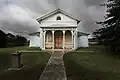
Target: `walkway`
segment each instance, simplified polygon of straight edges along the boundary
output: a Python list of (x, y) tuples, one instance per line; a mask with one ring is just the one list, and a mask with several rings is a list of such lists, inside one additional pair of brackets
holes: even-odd
[(63, 60), (63, 56), (64, 52), (60, 51), (56, 51), (52, 53), (51, 56), (51, 57), (48, 62), (45, 69), (41, 75), (39, 79), (40, 80), (68, 80), (66, 78), (66, 74), (64, 65)]

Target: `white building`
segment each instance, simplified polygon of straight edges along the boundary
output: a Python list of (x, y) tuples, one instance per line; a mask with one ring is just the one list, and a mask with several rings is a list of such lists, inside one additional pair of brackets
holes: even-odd
[(79, 20), (66, 12), (60, 9), (58, 9), (56, 10), (51, 12), (37, 19), (37, 21), (38, 21), (40, 25), (40, 29), (41, 31), (29, 34), (30, 36), (30, 42), (29, 47), (39, 47), (44, 50), (47, 49), (53, 49), (51, 50), (56, 49), (77, 49), (79, 47), (89, 47), (88, 42), (88, 34), (83, 32), (80, 32), (78, 25), (78, 24), (82, 24), (80, 23), (83, 21)]

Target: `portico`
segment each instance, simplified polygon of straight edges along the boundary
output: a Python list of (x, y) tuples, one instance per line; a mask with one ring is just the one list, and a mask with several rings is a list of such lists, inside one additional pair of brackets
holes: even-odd
[(43, 44), (44, 45), (43, 50), (48, 49), (53, 49), (51, 50), (58, 49), (75, 49), (75, 35), (74, 31), (75, 33), (74, 29), (64, 29), (66, 28), (62, 29), (57, 29), (53, 28), (55, 29), (44, 29), (42, 33), (43, 37), (44, 37)]

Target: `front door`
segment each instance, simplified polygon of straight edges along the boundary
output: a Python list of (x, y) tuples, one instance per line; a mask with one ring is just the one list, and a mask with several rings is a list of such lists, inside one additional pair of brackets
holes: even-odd
[(63, 39), (62, 32), (58, 31), (55, 33), (55, 41), (54, 39), (55, 43), (54, 42), (55, 46), (54, 44), (55, 48), (56, 49), (62, 49), (63, 41)]

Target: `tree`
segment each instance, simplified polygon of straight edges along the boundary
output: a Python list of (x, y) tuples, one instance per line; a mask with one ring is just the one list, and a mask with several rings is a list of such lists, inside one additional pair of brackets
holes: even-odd
[(16, 36), (10, 33), (6, 34), (7, 36), (7, 47), (15, 47), (16, 46), (15, 39), (16, 41)]
[(104, 27), (100, 29), (95, 31), (94, 33), (100, 42), (102, 42), (104, 45), (109, 46), (110, 46), (111, 51), (115, 51), (118, 50), (116, 51), (120, 50), (120, 0), (108, 0), (107, 5), (106, 3), (107, 9), (106, 13), (107, 11), (107, 13), (105, 17), (105, 21), (101, 22), (97, 22), (97, 24), (100, 24)]
[(27, 39), (25, 37), (18, 35), (16, 35), (16, 36), (10, 33), (6, 34), (7, 36), (7, 46), (10, 47), (23, 46), (27, 43)]
[(1, 30), (0, 31), (0, 48), (10, 47), (23, 46), (26, 44), (27, 44), (27, 39), (24, 37), (20, 35), (16, 35), (16, 36), (10, 33), (6, 34)]
[(1, 29), (0, 31), (0, 48), (5, 48), (7, 43), (6, 40), (7, 40), (6, 35)]
[(27, 43), (27, 39), (25, 37), (18, 35), (16, 35), (16, 41), (15, 41), (17, 46), (22, 46), (26, 44)]

